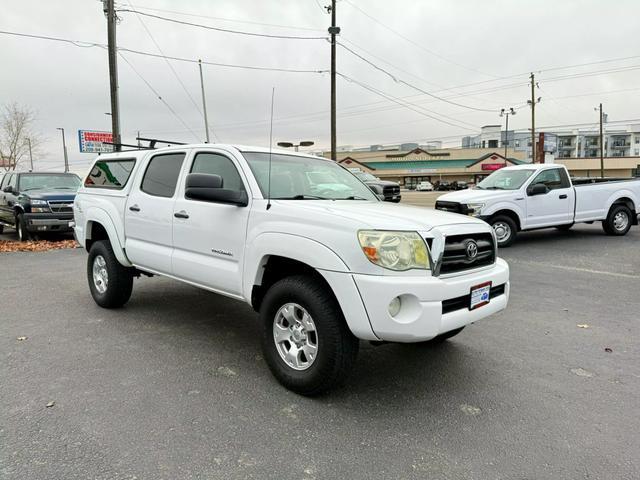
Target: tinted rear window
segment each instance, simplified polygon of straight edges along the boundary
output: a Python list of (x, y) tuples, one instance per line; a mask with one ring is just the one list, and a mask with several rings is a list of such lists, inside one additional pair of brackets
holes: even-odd
[(178, 178), (183, 162), (185, 155), (184, 153), (173, 153), (158, 155), (152, 158), (149, 163), (142, 182), (141, 189), (142, 191), (151, 195), (170, 198), (174, 195)]
[(135, 164), (135, 159), (119, 159), (115, 160), (98, 160), (85, 180), (85, 187), (118, 189), (122, 189), (126, 184), (130, 176)]

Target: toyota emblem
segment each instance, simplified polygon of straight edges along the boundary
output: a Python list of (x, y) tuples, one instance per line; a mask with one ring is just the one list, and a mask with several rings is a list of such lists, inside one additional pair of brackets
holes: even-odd
[(466, 255), (468, 259), (468, 260), (473, 261), (477, 257), (478, 251), (478, 246), (476, 242), (472, 240), (469, 240), (466, 244)]

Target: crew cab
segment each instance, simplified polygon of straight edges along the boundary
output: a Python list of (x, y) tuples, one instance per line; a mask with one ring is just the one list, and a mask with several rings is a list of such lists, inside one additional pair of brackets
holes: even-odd
[(73, 232), (73, 204), (76, 192), (82, 182), (77, 175), (70, 173), (9, 172), (5, 174), (0, 185), (0, 234), (6, 226), (15, 228), (20, 241), (26, 241), (35, 233), (58, 232)]
[(383, 202), (349, 171), (331, 160), (286, 151), (217, 144), (202, 144), (101, 155), (94, 163), (74, 203), (76, 240), (88, 250), (87, 278), (94, 301), (103, 308), (123, 307), (131, 296), (134, 277), (160, 274), (252, 305), (260, 316), (264, 357), (275, 377), (285, 386), (304, 395), (318, 394), (344, 380), (355, 361), (360, 340), (376, 342), (405, 342), (442, 341), (460, 332), (465, 326), (505, 309), (509, 295), (509, 269), (507, 263), (497, 257), (493, 230), (482, 220), (438, 211)]
[(473, 216), (485, 220), (493, 227), (500, 248), (510, 246), (515, 240), (517, 232), (542, 228), (554, 227), (563, 230), (569, 230), (575, 223), (601, 221), (603, 229), (607, 235), (626, 235), (632, 225), (637, 225), (640, 212), (640, 179), (600, 178), (571, 179), (564, 165), (554, 164), (528, 164), (503, 168), (491, 174), (472, 189), (443, 195), (436, 201), (436, 209)]

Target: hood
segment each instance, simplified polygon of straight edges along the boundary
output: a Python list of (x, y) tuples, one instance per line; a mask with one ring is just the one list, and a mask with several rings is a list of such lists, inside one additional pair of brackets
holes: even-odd
[(477, 202), (482, 202), (489, 199), (494, 200), (500, 199), (502, 197), (511, 197), (515, 191), (513, 190), (482, 190), (473, 188), (475, 189), (467, 189), (453, 192), (442, 195), (438, 198), (438, 200), (462, 203)]
[(475, 224), (486, 226), (485, 222), (475, 218), (463, 215), (439, 211), (435, 209), (383, 202), (355, 201), (327, 201), (305, 200), (303, 201), (274, 201), (273, 205), (282, 204), (283, 209), (289, 210), (300, 218), (306, 218), (315, 219), (326, 216), (334, 219), (333, 223), (337, 227), (339, 223), (352, 226), (356, 229), (363, 228), (385, 230), (427, 231), (439, 226), (457, 224)]
[(73, 202), (76, 196), (76, 192), (71, 190), (33, 190), (22, 193), (22, 196), (35, 200), (54, 201), (64, 201)]

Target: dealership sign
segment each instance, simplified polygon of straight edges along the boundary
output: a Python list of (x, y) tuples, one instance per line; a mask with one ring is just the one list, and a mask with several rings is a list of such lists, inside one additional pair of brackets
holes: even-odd
[(113, 136), (111, 132), (80, 130), (78, 132), (80, 152), (89, 153), (104, 153), (113, 152), (113, 145), (103, 142), (113, 142)]
[(498, 170), (506, 166), (506, 163), (487, 163), (481, 165), (481, 169), (484, 171), (493, 171)]

